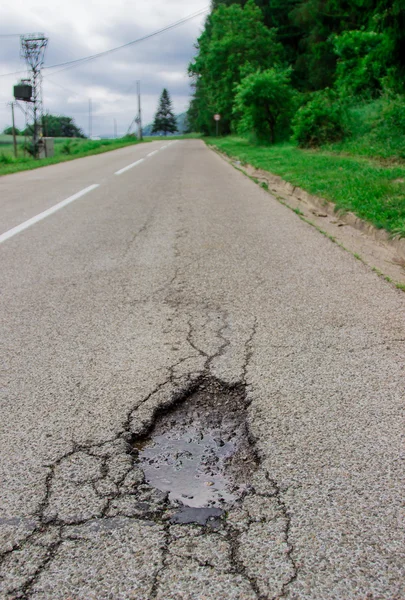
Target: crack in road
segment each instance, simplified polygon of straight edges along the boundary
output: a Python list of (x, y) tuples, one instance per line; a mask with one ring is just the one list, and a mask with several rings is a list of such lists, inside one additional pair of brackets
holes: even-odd
[[(211, 364), (225, 353), (230, 344), (230, 339), (225, 332), (230, 328), (226, 312), (213, 311), (212, 307), (204, 307), (207, 313), (206, 325), (215, 322), (218, 342), (216, 351), (210, 355), (191, 341), (195, 333), (191, 317), (189, 318), (187, 340), (194, 351), (205, 360), (199, 372), (176, 375), (174, 370), (197, 356), (193, 353), (180, 359), (169, 367), (167, 376), (135, 407), (129, 411), (120, 432), (108, 440), (94, 444), (74, 444), (70, 450), (50, 465), (44, 483), (45, 489), (44, 496), (34, 516), (38, 519), (39, 525), (24, 540), (0, 556), (0, 566), (12, 571), (12, 555), (31, 551), (37, 536), (57, 532), (57, 538), (48, 543), (45, 554), (38, 555), (35, 571), (26, 575), (23, 584), (8, 588), (6, 597), (29, 598), (42, 575), (56, 558), (66, 540), (75, 540), (66, 532), (72, 527), (82, 527), (99, 520), (107, 522), (119, 517), (139, 522), (159, 524), (163, 527), (165, 541), (161, 548), (161, 565), (154, 576), (149, 599), (159, 598), (159, 584), (170, 565), (170, 549), (172, 542), (169, 519), (172, 511), (165, 495), (138, 481), (133, 489), (124, 486), (127, 478), (136, 473), (136, 462), (129, 443), (135, 438), (144, 435), (151, 427), (159, 414), (168, 410), (174, 405), (186, 400), (209, 376)], [(244, 579), (249, 585), (254, 597), (259, 600), (277, 597), (264, 595), (254, 577), (248, 572), (240, 548), (240, 536), (246, 536), (252, 524), (256, 522), (245, 515), (243, 528), (227, 522), (227, 516), (221, 524), (222, 538), (230, 547), (229, 572)], [(273, 489), (269, 496), (253, 489), (252, 494), (258, 498), (275, 498), (280, 509), (278, 519), (284, 519), (284, 559), (291, 564), (292, 572), (287, 580), (283, 581), (278, 597), (284, 597), (287, 586), (297, 577), (297, 570), (292, 556), (293, 548), (289, 541), (290, 517), (280, 496), (281, 492), (276, 483), (268, 479)], [(246, 374), (252, 354), (252, 344), (258, 326), (255, 320), (245, 344), (245, 357), (242, 369), (242, 382), (246, 386)], [(82, 461), (82, 469), (87, 470), (87, 478), (72, 482), (69, 478), (77, 460)], [(77, 494), (86, 496), (85, 513), (75, 504), (76, 516), (68, 511)], [(200, 568), (215, 570), (215, 566), (206, 561), (197, 562)], [(202, 528), (202, 535), (220, 535), (207, 526)]]
[[(155, 570), (149, 596), (150, 600), (161, 599), (161, 584), (170, 565), (173, 537), (169, 521), (171, 510), (167, 496), (138, 481), (132, 490), (125, 486), (126, 479), (135, 473), (136, 466), (131, 447), (134, 438), (145, 435), (159, 415), (187, 399), (209, 377), (214, 362), (226, 353), (231, 344), (229, 316), (223, 308), (209, 304), (191, 306), (183, 301), (181, 290), (187, 280), (177, 267), (169, 283), (153, 292), (153, 296), (165, 291), (164, 301), (174, 309), (175, 316), (181, 317), (188, 312), (185, 341), (194, 352), (179, 359), (166, 369), (167, 374), (142, 401), (128, 411), (121, 430), (116, 436), (96, 444), (73, 444), (73, 448), (49, 466), (45, 481), (45, 494), (35, 514), (39, 521), (38, 527), (11, 551), (0, 556), (0, 565), (10, 556), (27, 548), (38, 533), (56, 531), (59, 537), (47, 546), (47, 554), (38, 560), (34, 573), (28, 574), (23, 585), (9, 589), (8, 593), (17, 598), (29, 598), (40, 577), (48, 569), (66, 540), (74, 541), (76, 537), (68, 532), (73, 527), (83, 527), (98, 520), (106, 522), (119, 517), (145, 524), (153, 523), (163, 528), (163, 542), (160, 547), (160, 566)], [(270, 595), (263, 593), (263, 584), (247, 568), (248, 560), (240, 549), (256, 542), (249, 537), (249, 530), (257, 521), (245, 512), (241, 527), (231, 519), (232, 509), (221, 524), (221, 536), (207, 525), (201, 528), (200, 536), (215, 536), (229, 546), (229, 573), (244, 580), (256, 600), (285, 597), (287, 588), (297, 576), (297, 570), (293, 557), (293, 547), (289, 540), (290, 518), (276, 482), (267, 479), (272, 489), (270, 494), (259, 492), (253, 487), (251, 493), (256, 498), (275, 499), (280, 512), (271, 518), (284, 521), (283, 530), (285, 546), (281, 555), (278, 549), (276, 554), (288, 576), (281, 574), (278, 593)], [(72, 516), (69, 512), (69, 487), (59, 487), (61, 476), (59, 471), (68, 461), (78, 457), (99, 460), (99, 476), (73, 484), (75, 493), (82, 488), (87, 504), (82, 514)], [(253, 342), (258, 325), (256, 317), (244, 344), (244, 358), (241, 371), (241, 382), (246, 387), (248, 369), (253, 353)], [(215, 561), (199, 560), (192, 556), (183, 561), (193, 561), (202, 569), (209, 569), (216, 572)], [(205, 341), (200, 337), (206, 330), (211, 331), (216, 341), (216, 348), (204, 349)], [(187, 361), (199, 358), (203, 361), (195, 372), (181, 372), (181, 367), (187, 366)], [(148, 219), (126, 246), (125, 257), (138, 236), (150, 226), (153, 214)], [(65, 507), (59, 498), (65, 493)], [(116, 470), (111, 481), (111, 469)], [(177, 235), (175, 253), (178, 249)], [(267, 522), (265, 516), (259, 521)], [(267, 560), (263, 553), (262, 562)], [(198, 321), (204, 315), (203, 322)], [(89, 510), (92, 501), (94, 507)]]

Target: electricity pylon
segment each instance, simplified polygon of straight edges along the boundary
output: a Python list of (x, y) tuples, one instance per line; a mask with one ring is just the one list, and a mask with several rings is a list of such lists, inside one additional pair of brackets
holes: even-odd
[(49, 40), (41, 33), (35, 33), (33, 34), (26, 34), (21, 36), (21, 56), (26, 62), (29, 72), (28, 78), (32, 87), (32, 93), (31, 100), (26, 103), (27, 111), (27, 119), (30, 124), (32, 123), (33, 132), (32, 137), (33, 153), (36, 158), (38, 155), (39, 141), (42, 136), (43, 103), (42, 90), (42, 75), (41, 71), (44, 61), (45, 51)]

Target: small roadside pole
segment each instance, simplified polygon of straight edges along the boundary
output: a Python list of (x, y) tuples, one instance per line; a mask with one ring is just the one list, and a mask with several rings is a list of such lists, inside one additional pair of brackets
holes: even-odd
[(17, 157), (17, 146), (16, 133), (15, 126), (14, 107), (14, 102), (11, 102), (12, 120), (13, 141), (14, 149), (14, 153), (16, 159)]
[(216, 114), (214, 115), (214, 119), (216, 122), (216, 135), (218, 138), (219, 132), (219, 121), (221, 120), (221, 116), (220, 114)]
[(136, 119), (136, 121), (138, 125), (138, 136), (139, 142), (143, 140), (142, 124), (141, 107), (141, 83), (139, 79), (137, 82), (138, 109), (138, 115)]
[(92, 100), (93, 99), (89, 98), (89, 139), (93, 138), (92, 137)]

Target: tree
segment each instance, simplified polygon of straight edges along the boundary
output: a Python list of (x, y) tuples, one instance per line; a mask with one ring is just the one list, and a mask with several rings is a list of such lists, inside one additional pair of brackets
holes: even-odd
[(237, 87), (234, 108), (234, 113), (239, 116), (239, 123), (242, 129), (246, 129), (246, 126), (251, 127), (259, 139), (265, 139), (274, 144), (276, 128), (282, 119), (288, 122), (293, 108), (294, 92), (291, 83), (291, 69), (272, 68), (265, 71), (257, 71), (246, 76)]
[(164, 88), (159, 101), (158, 111), (156, 112), (152, 128), (152, 133), (163, 133), (165, 136), (168, 133), (175, 133), (177, 130), (177, 125), (176, 118), (173, 112), (170, 96), (166, 88)]
[[(13, 135), (13, 127), (7, 127), (3, 130), (3, 134), (8, 135)], [(19, 129), (15, 128), (15, 134), (17, 135), (21, 135), (21, 131)]]
[(336, 73), (335, 87), (343, 97), (368, 98), (378, 96), (384, 87), (384, 80), (388, 75), (391, 58), (393, 54), (393, 44), (387, 34), (368, 31), (351, 30), (333, 38), (334, 49), (338, 59)]
[[(213, 134), (215, 130), (213, 114), (221, 113), (221, 133), (229, 134), (237, 121), (239, 130), (243, 127), (258, 129), (252, 124), (254, 100), (249, 108), (245, 105), (234, 108), (236, 93), (242, 93), (239, 86), (244, 78), (258, 72), (262, 74), (273, 68), (278, 70), (291, 66), (291, 82), (294, 89), (307, 93), (326, 89), (339, 91), (340, 95), (352, 101), (377, 98), (381, 93), (403, 94), (405, 87), (405, 19), (404, 0), (211, 0), (211, 12), (206, 20), (204, 30), (196, 43), (197, 55), (189, 67), (189, 74), (192, 78), (193, 96), (188, 113), (191, 128), (206, 135)], [(254, 85), (266, 85), (261, 75)], [(257, 112), (263, 110), (258, 101)], [(253, 79), (249, 79), (249, 86), (253, 85)]]
[[(299, 47), (303, 34), (302, 30), (295, 24), (291, 18), (291, 13), (298, 5), (302, 3), (302, 0), (254, 0), (255, 4), (260, 8), (263, 16), (263, 22), (268, 29), (276, 28), (278, 41), (282, 43), (289, 63), (293, 64), (295, 61), (299, 52)], [(245, 7), (247, 0), (212, 0), (212, 6), (214, 10), (221, 5), (229, 6), (232, 4), (238, 4)]]
[(192, 78), (195, 89), (194, 100), (189, 113), (190, 122), (194, 130), (198, 130), (204, 133), (212, 133), (214, 129), (213, 114), (221, 113), (221, 131), (227, 134), (231, 129), (233, 105), (235, 96), (235, 86), (239, 84), (245, 73), (247, 68), (251, 70), (271, 68), (281, 61), (283, 52), (282, 47), (277, 41), (275, 31), (267, 28), (263, 22), (263, 15), (253, 0), (249, 0), (243, 7), (235, 3), (228, 6), (221, 5), (208, 16), (205, 29), (198, 41), (198, 53), (194, 61), (189, 67), (189, 73)]
[[(55, 137), (84, 138), (85, 136), (82, 131), (74, 122), (73, 118), (61, 115), (53, 115), (48, 113), (43, 116), (42, 127), (44, 137)], [(30, 125), (23, 133), (27, 135), (32, 135), (32, 125)]]

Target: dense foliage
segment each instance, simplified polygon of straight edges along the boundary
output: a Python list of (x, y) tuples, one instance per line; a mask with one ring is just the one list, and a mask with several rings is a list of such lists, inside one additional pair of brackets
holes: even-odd
[(225, 134), (234, 131), (254, 134), (258, 138), (274, 141), (278, 125), (292, 116), (295, 110), (299, 109), (294, 121), (295, 138), (305, 145), (336, 141), (349, 132), (345, 118), (346, 110), (344, 104), (349, 107), (383, 98), (392, 108), (392, 98), (395, 94), (395, 103), (405, 109), (404, 90), (405, 62), (405, 0), (212, 0), (212, 9), (196, 47), (198, 53), (189, 67), (194, 93), (188, 114), (191, 129), (212, 135), (215, 131), (214, 114), (221, 113), (221, 133)]
[(282, 47), (276, 40), (275, 32), (264, 25), (262, 13), (252, 0), (243, 7), (233, 3), (228, 7), (220, 6), (208, 17), (206, 28), (198, 42), (199, 52), (194, 62), (189, 66), (189, 72), (195, 79), (196, 93), (190, 113), (190, 121), (196, 124), (193, 129), (208, 133), (213, 129), (213, 113), (221, 114), (221, 128), (224, 133), (230, 131), (235, 94), (235, 86), (240, 83), (244, 75), (257, 69), (267, 69), (277, 64), (281, 60)]
[[(3, 130), (3, 134), (8, 135), (13, 135), (13, 127), (7, 127)], [(14, 127), (15, 135), (21, 135), (21, 131), (19, 129), (15, 128)]]
[(167, 89), (163, 89), (159, 102), (159, 105), (154, 120), (152, 128), (152, 134), (154, 133), (167, 135), (167, 133), (175, 133), (177, 130), (177, 125), (176, 118), (173, 111), (170, 96)]
[[(80, 138), (84, 138), (86, 137), (83, 132), (74, 122), (73, 118), (61, 115), (53, 115), (49, 114), (44, 115), (42, 121), (42, 132), (45, 137), (59, 137)], [(31, 125), (21, 132), (21, 135), (31, 136), (33, 131), (33, 126)]]
[(291, 69), (272, 68), (264, 71), (259, 70), (243, 78), (241, 82), (236, 88), (236, 94), (234, 106), (234, 112), (236, 116), (240, 115), (238, 126), (240, 132), (244, 133), (253, 130), (259, 139), (269, 139), (272, 143), (275, 141), (276, 129), (281, 122), (288, 119), (292, 110), (294, 95), (290, 80), (291, 74)]
[(47, 137), (58, 137), (81, 138), (85, 138), (83, 131), (75, 124), (73, 118), (61, 115), (53, 115), (48, 113), (43, 116), (42, 127), (43, 135)]
[(316, 92), (312, 95), (311, 100), (299, 108), (294, 117), (292, 125), (294, 138), (300, 147), (314, 147), (319, 146), (328, 142), (335, 142), (343, 139), (348, 130), (347, 125), (347, 117), (345, 107), (334, 92), (327, 88), (325, 90)]

